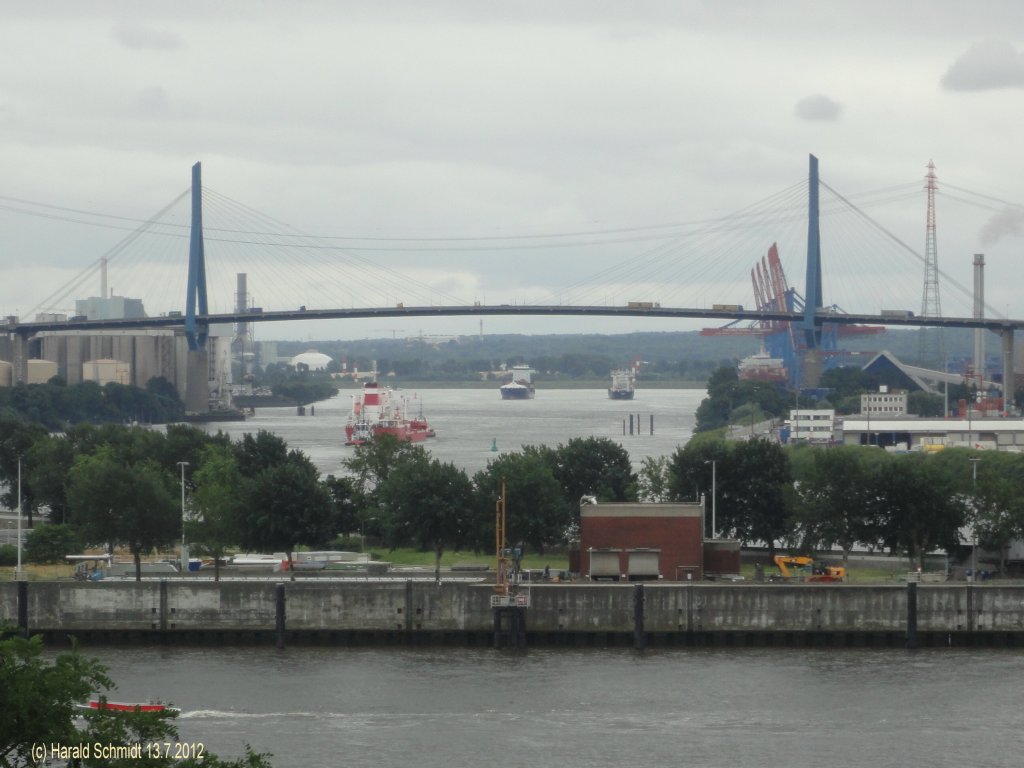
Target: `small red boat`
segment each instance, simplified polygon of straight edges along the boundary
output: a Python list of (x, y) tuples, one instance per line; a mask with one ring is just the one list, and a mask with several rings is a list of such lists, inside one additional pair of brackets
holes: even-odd
[(181, 713), (180, 708), (163, 703), (158, 700), (145, 703), (135, 703), (117, 702), (102, 700), (91, 700), (85, 703), (77, 705), (80, 710), (87, 711), (97, 711), (102, 710), (122, 712), (150, 712)]

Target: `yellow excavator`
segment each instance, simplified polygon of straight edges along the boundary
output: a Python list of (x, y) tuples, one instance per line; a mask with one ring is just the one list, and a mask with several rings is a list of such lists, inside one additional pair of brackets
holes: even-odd
[(776, 555), (774, 561), (779, 570), (781, 580), (786, 581), (823, 582), (841, 582), (845, 580), (847, 570), (841, 566), (833, 566), (824, 561), (815, 561), (812, 557), (798, 556)]

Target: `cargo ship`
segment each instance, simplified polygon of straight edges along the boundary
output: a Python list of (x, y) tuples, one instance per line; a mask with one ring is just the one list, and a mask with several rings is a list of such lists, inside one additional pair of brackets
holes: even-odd
[(378, 435), (385, 434), (394, 436), (400, 441), (417, 442), (435, 436), (435, 433), (421, 413), (413, 418), (409, 416), (407, 399), (403, 396), (396, 395), (390, 387), (382, 387), (375, 380), (365, 382), (359, 394), (353, 397), (352, 411), (345, 427), (346, 445), (362, 445)]
[(610, 399), (626, 400), (630, 400), (634, 399), (636, 381), (635, 372), (631, 369), (619, 369), (611, 371), (611, 384), (608, 389), (608, 395)]
[(500, 393), (503, 400), (511, 400), (530, 399), (534, 398), (535, 390), (531, 377), (533, 372), (529, 365), (517, 365), (512, 367), (508, 375), (508, 381), (499, 388)]

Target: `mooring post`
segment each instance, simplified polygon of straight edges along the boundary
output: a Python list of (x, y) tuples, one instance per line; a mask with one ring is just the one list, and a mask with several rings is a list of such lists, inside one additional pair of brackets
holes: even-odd
[(408, 632), (412, 630), (413, 626), (414, 603), (413, 596), (413, 583), (411, 579), (405, 580), (405, 604), (404, 608), (405, 620), (405, 631)]
[(650, 424), (649, 431), (650, 435), (654, 436), (654, 416), (652, 413), (649, 418), (650, 420)]
[(637, 583), (634, 588), (634, 647), (637, 649), (644, 649), (646, 639), (644, 628), (644, 587), (642, 583)]
[(17, 624), (19, 632), (23, 637), (28, 637), (28, 582), (20, 579), (17, 583)]
[(276, 620), (275, 624), (276, 634), (276, 647), (283, 650), (285, 646), (285, 634), (286, 620), (285, 603), (286, 599), (285, 592), (285, 585), (282, 583), (277, 583), (275, 587), (275, 594)]
[[(966, 621), (968, 634), (973, 633), (975, 627), (974, 594), (973, 585), (969, 580), (966, 584)], [(977, 578), (975, 574), (972, 573), (972, 578)]]
[(907, 624), (906, 647), (912, 649), (916, 648), (918, 643), (917, 634), (917, 582), (908, 582), (907, 589)]
[(166, 579), (161, 579), (159, 583), (158, 607), (159, 621), (159, 629), (162, 634), (166, 632), (168, 627), (168, 584)]

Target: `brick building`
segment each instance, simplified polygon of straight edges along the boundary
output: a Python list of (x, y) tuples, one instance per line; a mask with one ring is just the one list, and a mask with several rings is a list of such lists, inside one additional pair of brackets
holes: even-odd
[[(705, 568), (703, 528), (704, 506), (699, 503), (586, 503), (580, 506), (580, 573), (599, 579), (649, 580), (660, 579), (675, 581), (703, 578)], [(737, 572), (739, 562), (737, 546), (734, 566)]]

